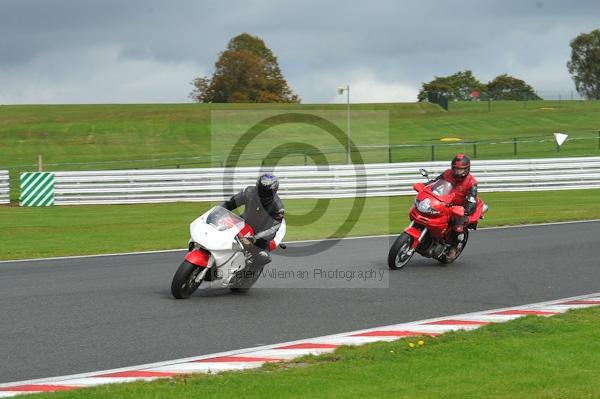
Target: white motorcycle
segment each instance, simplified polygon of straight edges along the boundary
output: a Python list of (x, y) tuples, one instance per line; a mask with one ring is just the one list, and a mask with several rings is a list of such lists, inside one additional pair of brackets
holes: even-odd
[[(196, 291), (203, 281), (209, 281), (221, 288), (228, 288), (234, 292), (245, 292), (250, 289), (259, 277), (262, 270), (262, 266), (257, 270), (247, 270), (246, 260), (251, 246), (243, 238), (255, 235), (252, 227), (245, 223), (244, 219), (232, 212), (220, 206), (215, 206), (192, 222), (190, 226), (191, 238), (189, 244), (189, 250), (174, 276), (171, 285), (171, 294), (178, 299), (183, 299), (187, 298)], [(285, 219), (275, 237), (269, 242), (271, 252), (278, 247), (286, 248), (282, 241), (286, 231)]]

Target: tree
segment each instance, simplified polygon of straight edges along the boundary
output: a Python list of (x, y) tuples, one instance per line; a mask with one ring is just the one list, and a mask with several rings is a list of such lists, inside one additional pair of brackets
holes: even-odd
[(567, 63), (567, 67), (573, 78), (576, 89), (582, 96), (588, 99), (600, 99), (600, 30), (596, 29), (589, 33), (582, 33), (570, 42), (571, 50), (571, 59)]
[(195, 88), (190, 94), (191, 98), (198, 102), (209, 102), (212, 97), (212, 93), (210, 91), (210, 80), (206, 77), (198, 77), (191, 83)]
[(226, 50), (220, 54), (219, 58), (215, 64), (215, 71), (211, 79), (204, 77), (195, 78), (192, 83), (194, 89), (189, 96), (197, 102), (214, 102), (218, 103), (231, 102), (300, 102), (299, 97), (292, 92), (282, 74), (276, 58), (261, 38), (244, 33), (232, 38), (229, 42)]
[(506, 74), (503, 74), (498, 76), (487, 84), (487, 91), (490, 97), (494, 100), (541, 100), (541, 97), (539, 97), (531, 86), (522, 80)]
[(422, 88), (418, 95), (418, 101), (422, 101), (426, 100), (429, 92), (437, 92), (442, 95), (446, 96), (450, 100), (469, 100), (470, 93), (475, 89), (481, 91), (485, 88), (485, 85), (483, 84), (475, 78), (470, 70), (466, 70), (464, 71), (460, 71), (452, 75), (444, 77), (435, 77), (435, 79), (427, 83), (422, 83)]

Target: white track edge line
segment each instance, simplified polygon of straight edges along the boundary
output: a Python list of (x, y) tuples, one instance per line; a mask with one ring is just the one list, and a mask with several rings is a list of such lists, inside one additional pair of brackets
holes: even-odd
[[(0, 264), (7, 263), (16, 263), (42, 261), (80, 259), (98, 257), (124, 256), (166, 253), (184, 251), (188, 249), (182, 248), (180, 249), (173, 249), (117, 253), (103, 254), (81, 255), (55, 257), (5, 260), (1, 260)], [(488, 230), (502, 229), (521, 228), (559, 225), (581, 223), (585, 223), (600, 222), (600, 219), (592, 219), (590, 220), (581, 220), (554, 222), (532, 224), (497, 226), (477, 228), (480, 230)], [(387, 237), (392, 237), (401, 233), (394, 233), (392, 234), (371, 235), (363, 236), (355, 236), (336, 238), (331, 238), (308, 240), (286, 241), (284, 242), (289, 244), (300, 243), (317, 242), (337, 240), (344, 240), (365, 239)]]

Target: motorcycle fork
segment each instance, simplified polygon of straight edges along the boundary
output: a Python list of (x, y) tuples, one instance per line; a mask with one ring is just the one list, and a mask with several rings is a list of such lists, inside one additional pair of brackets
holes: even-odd
[(412, 221), (409, 226), (405, 229), (405, 232), (410, 235), (413, 239), (413, 240), (409, 254), (412, 254), (418, 246), (422, 241), (428, 231), (427, 227), (424, 227), (422, 231), (414, 227), (414, 221)]
[(198, 274), (196, 278), (195, 277), (195, 282), (198, 283), (202, 281), (207, 273), (208, 271), (212, 272), (212, 266), (214, 266), (215, 262), (214, 257), (211, 255), (209, 258), (207, 266), (203, 268), (202, 272)]

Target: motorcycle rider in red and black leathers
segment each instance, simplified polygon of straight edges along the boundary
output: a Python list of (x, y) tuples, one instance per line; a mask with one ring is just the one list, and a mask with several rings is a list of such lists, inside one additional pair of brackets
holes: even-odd
[(452, 160), (450, 169), (448, 169), (433, 181), (443, 179), (451, 183), (455, 194), (454, 200), (454, 204), (463, 206), (465, 210), (464, 217), (453, 217), (451, 222), (452, 230), (449, 243), (451, 246), (448, 253), (448, 257), (452, 258), (456, 257), (458, 244), (464, 239), (463, 231), (467, 227), (469, 216), (475, 212), (477, 203), (477, 182), (474, 176), (470, 172), (470, 159), (464, 154), (457, 154)]
[(223, 207), (231, 211), (245, 204), (245, 209), (241, 217), (253, 228), (255, 235), (252, 237), (247, 237), (242, 240), (249, 249), (249, 256), (247, 260), (247, 268), (258, 270), (271, 261), (269, 243), (275, 236), (280, 227), (283, 220), (285, 211), (282, 201), (276, 193), (279, 186), (279, 181), (276, 176), (269, 174), (262, 174), (257, 180), (255, 186), (249, 186), (233, 196), (222, 204)]

